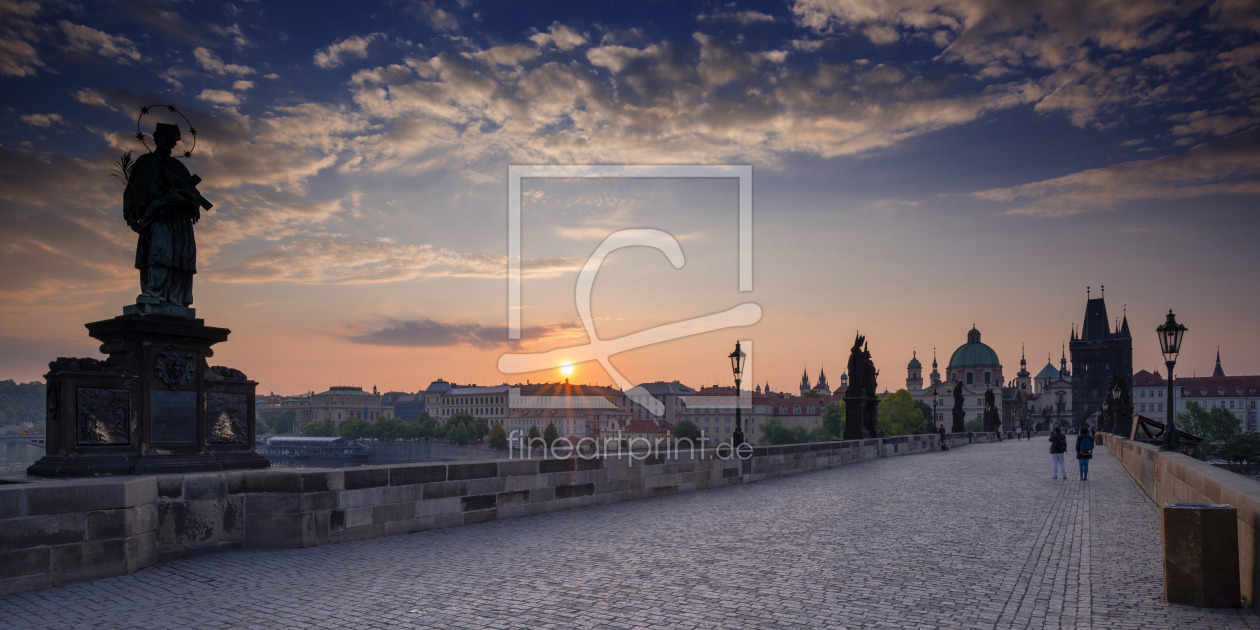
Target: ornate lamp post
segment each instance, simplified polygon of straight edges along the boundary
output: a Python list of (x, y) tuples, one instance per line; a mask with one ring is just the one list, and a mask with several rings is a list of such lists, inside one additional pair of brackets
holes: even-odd
[(1120, 415), (1123, 410), (1121, 407), (1121, 389), (1117, 386), (1109, 388), (1109, 397), (1110, 401), (1111, 415), (1108, 420), (1108, 426), (1107, 431), (1114, 433), (1120, 429)]
[(1156, 330), (1165, 360), (1168, 374), (1167, 379), (1167, 399), (1166, 403), (1167, 419), (1162, 450), (1179, 450), (1179, 441), (1175, 426), (1175, 407), (1174, 398), (1173, 371), (1184, 333), (1189, 329), (1176, 321), (1174, 313), (1170, 309), (1165, 322), (1159, 326)]
[(932, 425), (937, 424), (938, 418), (937, 411), (937, 407), (939, 400), (939, 393), (935, 386), (932, 393), (933, 411), (932, 421), (929, 423), (925, 433), (932, 433), (934, 428)]
[(744, 443), (744, 434), (742, 428), (742, 423), (740, 399), (740, 388), (746, 355), (740, 348), (738, 340), (735, 349), (729, 356), (735, 381), (736, 428), (732, 438), (732, 446), (737, 448)]

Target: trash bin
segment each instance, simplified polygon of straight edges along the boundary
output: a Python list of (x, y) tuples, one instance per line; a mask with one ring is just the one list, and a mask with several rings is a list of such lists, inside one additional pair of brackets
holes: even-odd
[(1168, 602), (1202, 607), (1225, 608), (1241, 606), (1237, 524), (1237, 510), (1232, 505), (1223, 504), (1164, 503), (1161, 510), (1164, 569), (1165, 598)]

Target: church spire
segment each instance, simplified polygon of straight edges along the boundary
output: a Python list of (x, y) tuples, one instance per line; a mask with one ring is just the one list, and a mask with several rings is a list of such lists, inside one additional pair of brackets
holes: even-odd
[(1218, 344), (1216, 358), (1215, 368), (1212, 377), (1222, 377), (1226, 376), (1221, 365), (1220, 353), (1219, 348), (1219, 342)]

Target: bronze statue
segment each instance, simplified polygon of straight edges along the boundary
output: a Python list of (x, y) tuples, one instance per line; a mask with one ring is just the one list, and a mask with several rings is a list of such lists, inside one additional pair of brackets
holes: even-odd
[(954, 405), (953, 410), (959, 412), (963, 410), (964, 398), (963, 386), (961, 381), (960, 381), (954, 385), (953, 389)]
[(201, 207), (209, 210), (212, 206), (196, 189), (201, 180), (172, 155), (172, 150), (181, 137), (178, 125), (158, 123), (153, 134), (156, 150), (139, 157), (129, 169), (123, 166), (127, 184), (124, 195), (124, 218), (131, 229), (139, 234), (134, 266), (140, 271), (141, 293), (137, 298), (137, 304), (171, 305), (185, 307), (192, 303), (192, 277), (196, 272), (196, 249), (193, 226), (199, 220)]
[(997, 409), (993, 390), (990, 388), (986, 390), (985, 399), (985, 405), (983, 414), (984, 424), (985, 431), (992, 431), (999, 430), (1001, 424), (1000, 415)]
[(856, 336), (855, 342), (851, 350), (848, 362), (847, 369), (849, 376), (848, 395), (861, 395), (866, 393), (866, 383), (864, 379), (865, 369), (865, 358), (863, 352), (863, 345), (865, 341), (865, 337), (859, 333)]

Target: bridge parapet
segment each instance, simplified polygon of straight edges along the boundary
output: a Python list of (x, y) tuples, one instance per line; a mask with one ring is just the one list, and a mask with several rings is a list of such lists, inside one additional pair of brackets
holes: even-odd
[[(750, 459), (722, 458), (714, 449), (569, 459), (510, 459), (427, 463), (335, 469), (273, 469), (49, 480), (26, 478), (0, 480), (0, 595), (133, 572), (160, 561), (219, 549), (250, 547), (305, 547), (414, 532), (748, 483), (883, 457), (938, 451), (939, 436), (933, 434), (753, 448)], [(992, 434), (951, 434), (946, 438), (955, 444), (996, 439)]]
[(1162, 451), (1155, 445), (1129, 440), (1117, 435), (1100, 432), (1098, 443), (1119, 460), (1130, 475), (1158, 506), (1167, 503), (1189, 503), (1230, 504), (1237, 509), (1238, 546), (1241, 594), (1252, 607), (1260, 611), (1260, 602), (1256, 601), (1255, 586), (1260, 580), (1256, 563), (1257, 531), (1260, 526), (1260, 482), (1200, 461), (1179, 452)]

